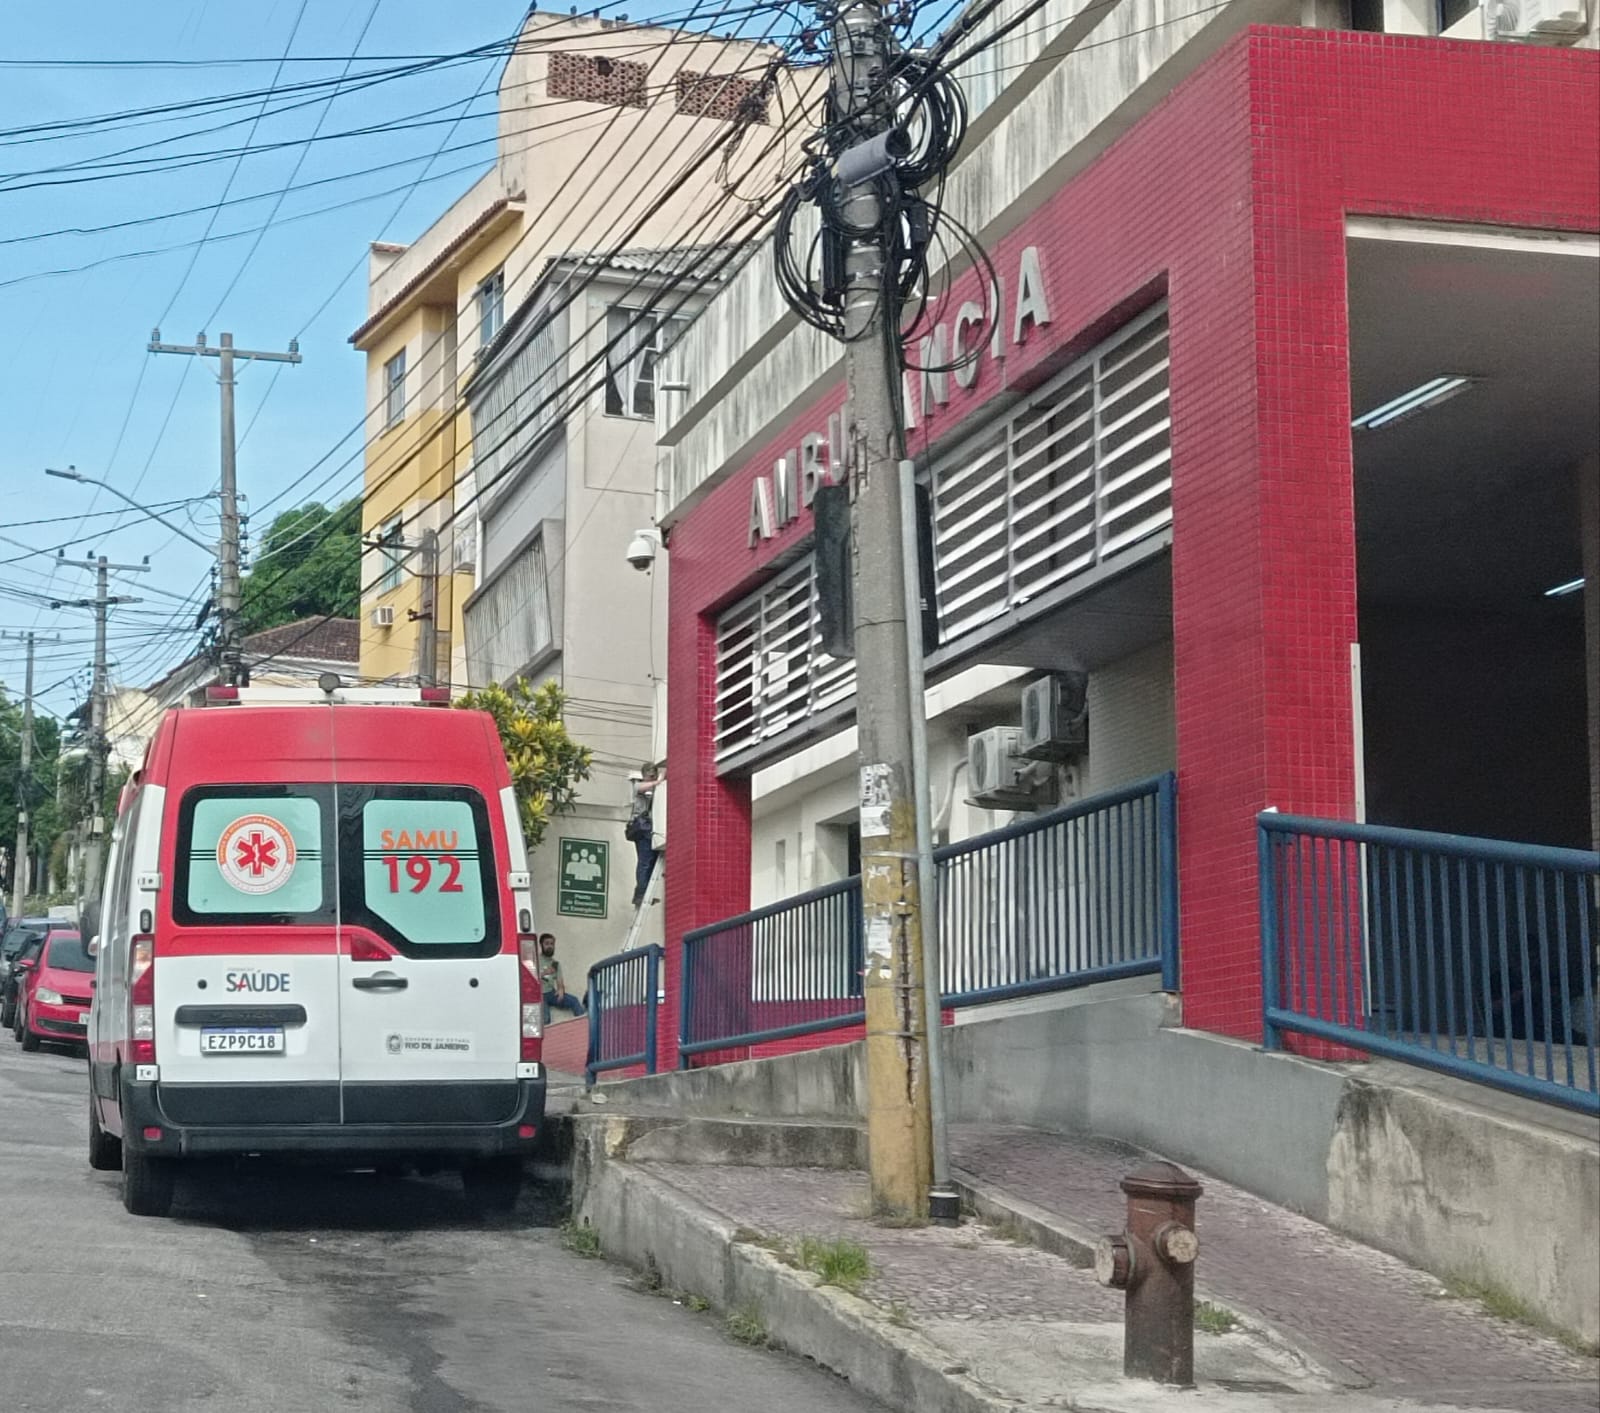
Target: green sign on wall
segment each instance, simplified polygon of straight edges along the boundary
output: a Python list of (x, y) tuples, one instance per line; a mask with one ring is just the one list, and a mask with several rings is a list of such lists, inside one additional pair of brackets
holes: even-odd
[(557, 913), (562, 915), (601, 919), (606, 918), (609, 871), (609, 846), (608, 842), (563, 837), (560, 841)]

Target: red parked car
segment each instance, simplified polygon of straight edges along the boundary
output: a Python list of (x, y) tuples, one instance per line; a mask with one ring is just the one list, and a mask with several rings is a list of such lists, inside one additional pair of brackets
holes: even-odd
[(43, 1041), (76, 1045), (86, 1044), (95, 966), (79, 933), (64, 931), (51, 934), (21, 979), (15, 1034), (25, 1051), (35, 1051)]

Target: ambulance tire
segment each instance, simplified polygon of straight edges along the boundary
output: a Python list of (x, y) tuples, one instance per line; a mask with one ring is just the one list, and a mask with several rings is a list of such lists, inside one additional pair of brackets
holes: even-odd
[(88, 1158), (90, 1167), (97, 1171), (118, 1171), (122, 1165), (122, 1147), (121, 1140), (105, 1132), (100, 1123), (96, 1103), (91, 1095), (89, 1122), (89, 1147)]
[(138, 1216), (164, 1217), (169, 1215), (173, 1204), (175, 1172), (172, 1160), (137, 1152), (125, 1147), (122, 1159), (122, 1198), (124, 1207), (130, 1214)]
[(461, 1173), (463, 1189), (469, 1203), (482, 1213), (509, 1213), (515, 1209), (521, 1190), (523, 1177), (521, 1160), (516, 1157), (503, 1157), (464, 1166)]

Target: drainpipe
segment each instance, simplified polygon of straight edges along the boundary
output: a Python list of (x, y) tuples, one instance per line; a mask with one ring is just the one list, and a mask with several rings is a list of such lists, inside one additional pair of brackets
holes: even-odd
[(932, 1156), (932, 1184), (929, 1194), (929, 1219), (945, 1226), (959, 1223), (960, 1203), (950, 1179), (942, 1050), (941, 946), (938, 879), (933, 854), (931, 808), (931, 782), (928, 756), (920, 565), (918, 556), (914, 461), (901, 461), (899, 478), (909, 697), (913, 707), (910, 728), (919, 885), (922, 903), (923, 982), (925, 999)]

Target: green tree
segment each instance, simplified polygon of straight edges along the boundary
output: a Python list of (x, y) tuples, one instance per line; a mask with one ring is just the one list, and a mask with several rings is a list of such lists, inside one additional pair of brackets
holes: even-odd
[(0, 693), (0, 846), (11, 850), (15, 841), (18, 806), (25, 798), (31, 813), (30, 833), (32, 846), (46, 851), (60, 830), (54, 799), (61, 737), (57, 723), (44, 713), (36, 714), (33, 724), (33, 750), (26, 781), (21, 774), (22, 705)]
[(284, 512), (275, 518), (263, 536), (250, 573), (242, 580), (242, 615), (245, 632), (253, 633), (308, 617), (326, 615), (353, 617), (359, 613), (360, 583), (360, 500), (355, 497), (332, 509), (314, 502)]
[(531, 852), (541, 842), (552, 816), (572, 810), (578, 783), (589, 778), (592, 761), (591, 751), (572, 740), (563, 721), (564, 695), (555, 683), (546, 683), (536, 688), (520, 677), (508, 687), (495, 685), (465, 694), (455, 702), (457, 707), (487, 711), (496, 722), (517, 800), (526, 844)]

